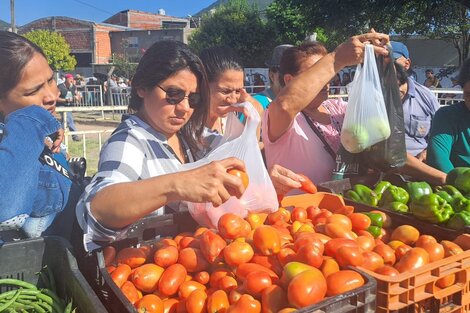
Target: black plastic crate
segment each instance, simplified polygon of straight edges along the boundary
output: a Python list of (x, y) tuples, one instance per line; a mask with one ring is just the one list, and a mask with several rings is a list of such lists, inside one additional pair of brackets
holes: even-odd
[[(436, 224), (429, 223), (416, 218), (410, 214), (404, 214), (397, 212), (367, 205), (344, 198), (346, 203), (346, 204), (354, 206), (357, 212), (368, 212), (372, 210), (378, 210), (387, 213), (391, 218), (394, 225), (398, 226), (404, 224), (414, 225), (420, 232), (436, 236), (444, 240), (453, 240), (461, 234), (466, 233), (470, 233), (470, 227), (467, 226), (460, 230), (455, 230)], [(364, 177), (350, 178), (322, 183), (318, 185), (319, 191), (329, 192), (338, 194), (342, 194), (346, 191), (350, 189), (356, 184), (360, 183), (372, 187), (378, 180), (378, 176), (371, 176)], [(398, 175), (390, 175), (383, 178), (383, 180), (390, 181), (392, 184), (403, 187), (407, 181), (402, 176)]]
[[(181, 232), (190, 231), (195, 231), (197, 224), (187, 211), (183, 213), (179, 213), (147, 217), (134, 225), (128, 233), (132, 238), (110, 244), (118, 250), (126, 247), (135, 246), (141, 243), (154, 243), (159, 236), (174, 236)], [(102, 250), (98, 250), (84, 258), (80, 258), (83, 262), (81, 267), (82, 271), (86, 271), (87, 278), (109, 311), (117, 313), (126, 312), (136, 312), (133, 306), (122, 293), (119, 288), (115, 285), (105, 267)], [(361, 287), (349, 292), (333, 297), (328, 298), (313, 306), (298, 310), (299, 313), (308, 313), (312, 312), (319, 313), (325, 312), (342, 313), (364, 313), (375, 312), (376, 286), (376, 282), (374, 278), (356, 269), (352, 268), (350, 269), (360, 272), (364, 277), (366, 283)]]
[[(6, 243), (0, 249), (0, 278), (10, 278), (23, 280), (32, 284), (41, 286), (38, 273), (45, 266), (51, 269), (55, 280), (58, 296), (65, 300), (73, 299), (73, 308), (77, 307), (77, 312), (86, 313), (94, 312), (98, 313), (107, 311), (98, 298), (79, 270), (76, 260), (72, 254), (70, 244), (63, 238), (51, 236)], [(7, 291), (10, 287), (4, 286), (0, 286), (0, 293)]]

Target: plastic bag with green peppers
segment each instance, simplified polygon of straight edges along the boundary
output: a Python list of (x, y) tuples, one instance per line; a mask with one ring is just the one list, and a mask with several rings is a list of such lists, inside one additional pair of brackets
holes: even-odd
[(420, 197), (416, 199), (413, 199), (409, 206), (410, 211), (416, 218), (432, 223), (443, 223), (449, 220), (454, 212), (450, 204), (438, 195), (436, 194), (428, 194)]
[(380, 201), (380, 205), (383, 206), (389, 203), (394, 202), (399, 202), (405, 204), (409, 203), (408, 202), (410, 197), (407, 191), (403, 188), (396, 186), (392, 185), (386, 189), (383, 193)]
[(366, 186), (362, 184), (357, 184), (353, 186), (353, 189), (346, 191), (345, 196), (345, 197), (354, 201), (357, 202), (372, 206), (377, 206), (378, 204), (378, 199), (377, 195), (373, 190)]
[(470, 226), (470, 211), (462, 211), (457, 213), (456, 213), (451, 217), (447, 223), (447, 227), (457, 230), (463, 229), (464, 227), (469, 226)]
[(470, 192), (470, 167), (457, 167), (453, 169), (447, 174), (446, 180), (446, 184), (454, 186), (460, 191), (464, 193), (465, 194), (469, 194)]

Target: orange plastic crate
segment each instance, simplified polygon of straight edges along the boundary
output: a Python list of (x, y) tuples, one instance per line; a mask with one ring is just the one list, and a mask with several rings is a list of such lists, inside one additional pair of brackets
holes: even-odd
[[(377, 306), (376, 313), (395, 312), (464, 313), (470, 313), (470, 250), (466, 250), (461, 254), (446, 258), (429, 264), (412, 272), (402, 273), (395, 277), (380, 275), (365, 269), (358, 268), (377, 279), (377, 291), (376, 298)], [(297, 206), (307, 207), (312, 205), (334, 211), (346, 204), (342, 197), (331, 193), (319, 192), (317, 193), (286, 197), (282, 202), (282, 207)], [(453, 285), (442, 290), (436, 286), (437, 280), (452, 274), (456, 274), (456, 280)], [(464, 234), (468, 238), (470, 242), (470, 234)], [(411, 219), (408, 224), (413, 225)], [(426, 234), (426, 230), (419, 230)]]

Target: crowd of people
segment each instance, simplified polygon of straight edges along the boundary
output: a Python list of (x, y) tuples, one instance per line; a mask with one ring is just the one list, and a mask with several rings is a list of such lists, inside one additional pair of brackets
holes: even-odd
[(157, 42), (147, 49), (139, 63), (131, 85), (129, 112), (102, 148), (97, 172), (81, 194), (78, 204), (67, 200), (77, 197), (69, 192), (74, 182), (61, 147), (65, 133), (54, 115), (56, 105), (66, 105), (76, 100), (78, 96), (69, 76), (58, 87), (41, 49), (23, 37), (7, 32), (0, 32), (0, 68), (0, 110), (3, 123), (0, 156), (3, 168), (0, 184), (4, 191), (0, 204), (0, 230), (21, 229), (29, 236), (34, 237), (51, 231), (54, 222), (62, 212), (71, 211), (83, 232), (86, 249), (91, 250), (107, 242), (126, 238), (128, 227), (147, 215), (186, 210), (186, 202), (211, 202), (215, 207), (225, 202), (232, 196), (241, 197), (245, 189), (240, 178), (226, 173), (230, 169), (246, 170), (243, 161), (230, 157), (190, 170), (180, 171), (180, 165), (197, 161), (216, 147), (225, 130), (225, 119), (230, 114), (237, 114), (245, 121), (247, 112), (235, 104), (247, 101), (252, 103), (262, 118), (258, 136), (260, 153), (264, 154), (266, 166), (278, 194), (294, 194), (303, 182), (302, 173), (317, 184), (336, 178), (340, 167), (342, 177), (358, 176), (373, 171), (365, 159), (354, 166), (339, 166), (338, 161), (345, 152), (340, 139), (347, 103), (340, 98), (329, 99), (330, 81), (354, 82), (352, 75), (338, 75), (342, 69), (362, 63), (366, 44), (372, 44), (375, 52), (394, 63), (401, 102), (403, 106), (407, 162), (398, 172), (436, 185), (445, 183), (446, 173), (456, 166), (470, 166), (470, 59), (463, 63), (457, 82), (464, 90), (463, 102), (442, 108), (427, 87), (417, 83), (410, 71), (411, 61), (406, 45), (390, 41), (387, 35), (373, 32), (352, 37), (330, 52), (319, 42), (305, 42), (297, 46), (281, 45), (274, 49), (272, 58), (268, 61), (270, 88), (252, 97), (244, 89), (243, 66), (229, 47), (208, 48), (197, 55), (181, 42), (169, 41)]

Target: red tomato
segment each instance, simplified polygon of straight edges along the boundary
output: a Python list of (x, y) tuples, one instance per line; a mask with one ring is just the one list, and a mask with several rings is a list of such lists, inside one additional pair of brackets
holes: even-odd
[(268, 273), (267, 273), (263, 271), (256, 271), (249, 273), (246, 277), (243, 284), (243, 288), (247, 291), (246, 292), (255, 297), (259, 297), (264, 289), (272, 285), (272, 282), (271, 278)]
[(375, 271), (379, 268), (384, 266), (384, 259), (378, 254), (374, 252), (370, 251), (364, 251), (363, 254), (364, 260), (361, 266), (371, 271)]
[(435, 237), (428, 235), (420, 235), (418, 239), (415, 244), (416, 247), (421, 247), (425, 244), (432, 243), (437, 243), (437, 241), (435, 238)]
[(205, 292), (206, 288), (205, 286), (195, 281), (189, 280), (191, 281), (186, 281), (181, 284), (179, 288), (178, 294), (180, 299), (184, 299), (188, 297), (195, 290), (201, 290)]
[(326, 278), (330, 275), (339, 271), (340, 270), (339, 265), (336, 261), (335, 259), (328, 257), (324, 257), (323, 261), (320, 267), (320, 269), (324, 277)]
[(263, 313), (277, 313), (282, 309), (288, 306), (287, 295), (284, 289), (277, 285), (272, 285), (263, 290), (261, 298), (262, 310)]
[(458, 245), (453, 242), (445, 240), (442, 240), (440, 243), (443, 245), (444, 249), (445, 257), (447, 257), (459, 254), (463, 252), (463, 249)]
[(236, 303), (230, 306), (226, 312), (227, 313), (261, 313), (261, 305), (259, 301), (255, 299), (252, 296), (245, 294), (240, 297), (240, 298)]
[(206, 308), (207, 296), (206, 292), (204, 290), (196, 289), (186, 298), (185, 306), (188, 313), (202, 313), (206, 312)]
[(294, 245), (294, 250), (297, 251), (302, 247), (308, 245), (306, 246), (312, 245), (318, 248), (319, 252), (319, 253), (323, 253), (324, 249), (324, 245), (321, 239), (320, 240), (317, 233), (309, 233), (303, 232), (298, 235), (295, 240)]
[(164, 312), (165, 313), (176, 313), (177, 307), (177, 306), (179, 302), (177, 299), (171, 298), (170, 298), (163, 300)]
[(384, 261), (384, 264), (389, 265), (394, 265), (396, 261), (396, 257), (395, 252), (391, 247), (385, 244), (381, 244), (374, 247), (373, 251), (382, 257)]
[(341, 225), (347, 230), (352, 230), (352, 222), (349, 217), (341, 214), (332, 214), (331, 216), (327, 217), (326, 221), (326, 225), (327, 224), (333, 223)]
[(176, 263), (178, 259), (178, 250), (175, 246), (171, 246), (169, 245), (164, 247), (163, 247), (155, 251), (154, 256), (154, 260), (155, 264), (165, 268), (171, 265)]
[(180, 286), (186, 279), (187, 272), (183, 265), (177, 263), (168, 267), (163, 273), (159, 281), (158, 285), (158, 289), (161, 294), (166, 296), (170, 296), (175, 294), (178, 290)]
[(204, 271), (200, 271), (202, 272), (195, 273), (193, 276), (193, 279), (198, 282), (204, 285), (206, 285), (209, 281), (210, 276), (208, 272)]
[(229, 293), (228, 298), (229, 298), (229, 302), (231, 305), (237, 302), (245, 292), (242, 288), (241, 286), (240, 286), (236, 288), (231, 290)]
[(225, 240), (221, 236), (210, 230), (208, 230), (202, 234), (201, 237), (200, 247), (202, 252), (205, 257), (210, 263), (214, 263), (218, 259), (222, 257), (221, 252), (225, 248), (227, 244)]
[(288, 286), (287, 293), (289, 303), (297, 308), (302, 308), (307, 306), (312, 305), (322, 300), (325, 296), (327, 289), (327, 285), (326, 280), (321, 272), (317, 269), (314, 268), (303, 272), (293, 277)]
[(134, 248), (130, 247), (131, 248), (125, 248), (119, 251), (116, 258), (118, 264), (126, 264), (130, 266), (131, 268), (135, 268), (145, 263), (146, 259), (146, 255), (144, 251), (138, 248)]
[(334, 238), (336, 239), (332, 239), (325, 244), (325, 249), (324, 254), (331, 257), (335, 258), (337, 252), (340, 247), (348, 246), (351, 247), (358, 247), (358, 245), (356, 241), (350, 239), (340, 238)]
[(265, 267), (275, 272), (277, 275), (281, 275), (282, 271), (282, 266), (279, 261), (276, 255), (264, 256), (266, 255), (257, 255), (255, 254), (250, 261), (251, 263), (255, 263)]
[(335, 257), (337, 261), (341, 268), (344, 268), (348, 266), (360, 266), (362, 265), (364, 261), (363, 250), (358, 247), (341, 246), (338, 250)]
[(313, 221), (316, 216), (321, 213), (321, 209), (317, 206), (310, 206), (306, 208), (307, 212), (307, 218)]
[(441, 278), (436, 281), (436, 286), (440, 288), (446, 288), (452, 286), (455, 282), (455, 274), (451, 274)]
[(226, 312), (230, 305), (228, 299), (228, 297), (225, 291), (221, 290), (217, 290), (214, 292), (208, 297), (207, 302), (207, 312), (210, 313), (215, 313)]
[(310, 179), (306, 176), (302, 174), (297, 174), (303, 178), (303, 181), (301, 182), (301, 186), (299, 189), (307, 193), (311, 193), (312, 194), (317, 192), (317, 188)]
[(164, 307), (163, 302), (158, 296), (151, 294), (147, 294), (149, 295), (146, 295), (135, 304), (135, 308), (136, 308), (138, 313), (163, 313), (164, 311)]
[(407, 271), (411, 271), (421, 267), (429, 263), (429, 254), (422, 248), (417, 247), (413, 248), (404, 254), (402, 258), (398, 261), (395, 267), (400, 273)]
[(104, 248), (103, 249), (103, 255), (106, 267), (112, 264), (114, 264), (116, 256), (116, 249), (112, 246), (108, 246)]
[(232, 276), (232, 271), (228, 269), (215, 269), (210, 275), (210, 282), (209, 280), (210, 287), (214, 288), (218, 288), (219, 284), (219, 280), (223, 277), (228, 276)]
[(356, 242), (357, 242), (359, 247), (366, 251), (371, 251), (374, 249), (375, 245), (375, 240), (373, 237), (369, 236), (358, 236), (357, 240), (356, 238)]
[(241, 179), (241, 181), (246, 190), (249, 184), (249, 177), (247, 173), (241, 170), (235, 169), (231, 169), (227, 171), (230, 174), (236, 176)]
[(395, 249), (395, 254), (397, 262), (398, 261), (400, 261), (400, 260), (408, 251), (412, 249), (413, 248), (405, 244), (403, 244), (399, 246)]
[(297, 256), (294, 258), (298, 261), (307, 264), (316, 268), (319, 268), (323, 261), (322, 253), (318, 247), (312, 244), (308, 245), (301, 246), (297, 252)]
[(244, 263), (239, 266), (236, 270), (236, 275), (239, 280), (244, 280), (249, 273), (256, 271), (264, 271), (268, 273), (271, 278), (273, 282), (277, 282), (279, 278), (277, 274), (273, 271), (265, 267), (255, 263)]
[(218, 282), (218, 288), (225, 290), (228, 292), (238, 287), (238, 283), (236, 279), (234, 277), (230, 276), (223, 276)]
[(397, 276), (400, 274), (397, 269), (389, 265), (385, 265), (375, 270), (375, 273), (382, 275), (389, 276), (393, 276), (391, 277)]
[(307, 211), (305, 208), (301, 207), (296, 207), (292, 210), (291, 217), (291, 221), (294, 222), (294, 221), (305, 222), (307, 218)]
[(150, 293), (157, 289), (159, 281), (165, 269), (155, 264), (145, 264), (135, 269), (131, 275), (131, 279), (135, 286), (140, 290), (144, 292)]
[(116, 267), (116, 268), (110, 275), (115, 284), (120, 288), (121, 288), (124, 283), (128, 278), (131, 272), (131, 269), (129, 265), (125, 264), (121, 264)]
[(200, 240), (192, 236), (183, 236), (179, 241), (178, 247), (179, 249), (183, 249), (189, 247), (196, 248), (200, 248)]
[(225, 247), (223, 251), (224, 259), (227, 264), (235, 267), (243, 263), (249, 262), (253, 258), (254, 253), (253, 249), (250, 244), (246, 242), (237, 241), (233, 241)]
[(364, 285), (364, 280), (362, 276), (357, 272), (350, 270), (344, 270), (337, 272), (330, 275), (326, 278), (327, 286), (327, 296), (333, 296), (347, 292), (360, 287)]
[(205, 257), (200, 249), (188, 247), (180, 250), (179, 255), (178, 262), (184, 266), (188, 272), (198, 272), (206, 270), (209, 268), (209, 264)]
[(222, 215), (219, 220), (217, 226), (220, 236), (226, 239), (235, 239), (240, 237), (244, 237), (248, 236), (250, 231), (251, 231), (251, 227), (247, 221), (235, 214), (231, 213), (227, 213)]
[(133, 283), (129, 281), (125, 281), (121, 287), (121, 290), (122, 292), (131, 303), (134, 304), (140, 299), (136, 288)]
[(432, 242), (428, 243), (422, 244), (421, 248), (423, 248), (429, 255), (429, 262), (432, 262), (437, 261), (443, 259), (445, 254), (444, 249), (444, 247), (440, 244), (436, 242), (437, 243), (430, 243)]
[(370, 226), (371, 222), (370, 218), (366, 215), (361, 213), (352, 213), (347, 216), (350, 218), (352, 224), (352, 228), (354, 231), (365, 230)]
[(271, 226), (264, 225), (258, 227), (254, 230), (253, 237), (253, 243), (256, 248), (261, 254), (266, 255), (270, 255), (275, 254), (279, 252), (281, 247), (281, 240), (279, 234), (277, 230)]

